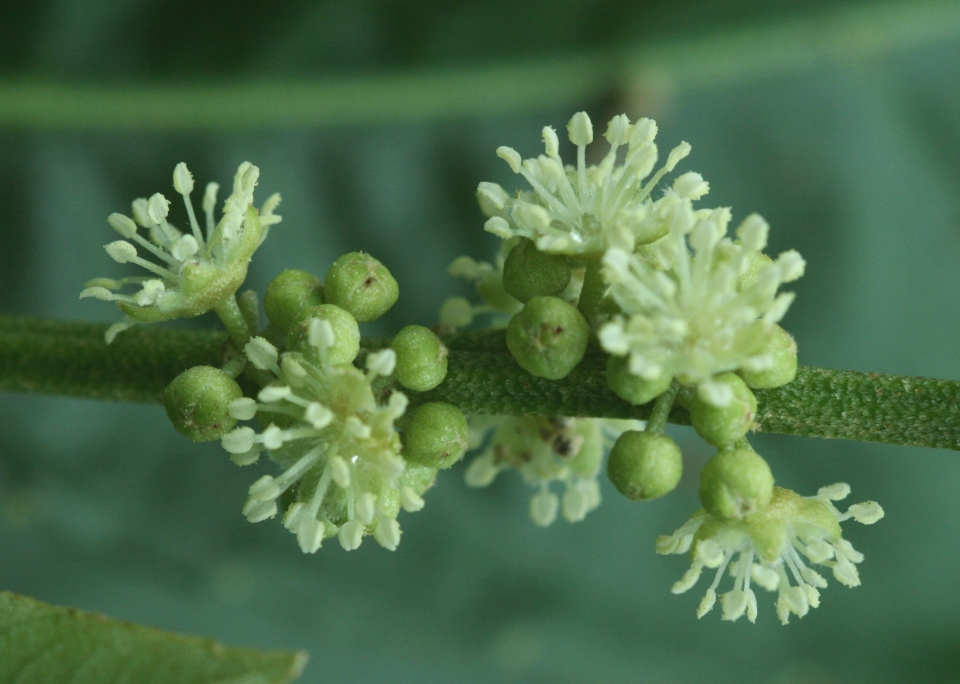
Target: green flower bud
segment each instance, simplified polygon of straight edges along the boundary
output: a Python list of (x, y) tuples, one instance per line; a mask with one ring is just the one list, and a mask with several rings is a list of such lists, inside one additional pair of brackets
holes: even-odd
[(264, 302), (264, 307), (271, 322), (286, 331), (303, 318), (307, 309), (323, 303), (321, 281), (316, 277), (304, 270), (285, 270), (272, 280), (267, 287)]
[(639, 431), (627, 431), (620, 435), (610, 453), (607, 469), (609, 479), (621, 493), (633, 500), (641, 500), (657, 498), (669, 493), (678, 485), (682, 474), (682, 457), (680, 449), (674, 441), (665, 435)]
[(417, 409), (403, 435), (403, 456), (412, 463), (435, 468), (447, 468), (454, 464), (467, 450), (469, 431), (465, 417), (460, 409), (448, 403), (433, 402), (424, 404)]
[(757, 407), (756, 398), (741, 378), (733, 373), (725, 373), (717, 376), (711, 381), (700, 386), (689, 401), (689, 409), (692, 425), (707, 442), (719, 448), (731, 445), (745, 436), (753, 423)]
[(287, 351), (300, 351), (308, 361), (317, 365), (323, 364), (320, 349), (311, 338), (311, 324), (314, 319), (329, 322), (333, 332), (333, 344), (326, 351), (326, 358), (328, 363), (336, 365), (352, 363), (359, 352), (361, 336), (356, 319), (343, 309), (333, 304), (323, 304), (307, 309), (304, 313), (304, 318), (294, 325), (290, 330), (287, 337)]
[(406, 388), (416, 391), (427, 391), (434, 388), (442, 382), (447, 372), (447, 358), (449, 350), (434, 333), (425, 327), (417, 325), (408, 325), (397, 334), (391, 343), (391, 347), (396, 353), (396, 363), (394, 374), (397, 381)]
[(773, 357), (773, 363), (771, 367), (763, 370), (754, 370), (740, 369), (738, 373), (749, 388), (762, 389), (779, 387), (790, 382), (795, 378), (797, 369), (797, 345), (792, 336), (779, 325), (774, 325), (773, 331), (767, 344), (765, 351)]
[(606, 367), (606, 377), (608, 385), (617, 395), (634, 405), (641, 405), (650, 402), (669, 388), (673, 378), (664, 372), (659, 379), (651, 381), (640, 377), (630, 372), (629, 367), (629, 357), (611, 355), (608, 359)]
[(194, 441), (201, 442), (219, 439), (236, 425), (236, 420), (229, 415), (228, 404), (243, 396), (241, 389), (233, 379), (221, 370), (208, 366), (195, 366), (181, 373), (167, 387), (164, 394), (164, 403), (168, 417), (177, 431)]
[(556, 297), (534, 297), (527, 302), (522, 311), (513, 317), (508, 324), (506, 338), (508, 348), (520, 365), (531, 374), (549, 379), (559, 379), (565, 377), (581, 360), (585, 352), (589, 336), (588, 324), (576, 307)]
[(512, 249), (504, 262), (503, 271), (503, 284), (507, 292), (519, 301), (525, 303), (535, 296), (555, 296), (564, 291), (570, 280), (571, 272), (566, 255), (547, 254), (538, 250), (532, 240), (525, 238)]
[(774, 478), (768, 465), (763, 458), (751, 449), (729, 449), (722, 450), (704, 465), (700, 479), (700, 497), (702, 505), (711, 515), (724, 520), (738, 520), (751, 513), (764, 510), (772, 499), (774, 487)]
[(326, 301), (338, 305), (348, 312), (359, 322), (371, 321), (381, 316), (397, 301), (399, 294), (398, 284), (389, 271), (381, 262), (369, 255), (361, 252), (352, 252), (339, 257), (328, 272), (324, 284), (323, 296)]

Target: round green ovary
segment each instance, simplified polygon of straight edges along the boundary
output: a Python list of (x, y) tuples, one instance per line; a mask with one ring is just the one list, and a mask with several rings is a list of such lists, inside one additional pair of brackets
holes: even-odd
[(350, 313), (359, 322), (371, 321), (381, 316), (397, 301), (399, 294), (399, 287), (389, 270), (380, 262), (371, 256), (361, 252), (353, 252), (341, 256), (331, 267), (324, 282), (324, 299), (341, 307)]
[(772, 500), (774, 487), (774, 480), (768, 464), (763, 458), (750, 449), (729, 449), (721, 451), (704, 465), (700, 479), (700, 497), (702, 505), (710, 513), (721, 520), (740, 520), (749, 514), (764, 510)]
[(441, 402), (431, 402), (418, 407), (403, 436), (403, 457), (412, 463), (433, 468), (447, 468), (457, 461), (467, 449), (469, 430), (463, 413), (455, 406)]
[(566, 256), (546, 254), (539, 251), (531, 240), (525, 238), (511, 250), (505, 261), (503, 269), (503, 285), (507, 292), (521, 302), (525, 303), (535, 296), (550, 296), (559, 295), (567, 286), (570, 280), (571, 272)]
[(564, 377), (583, 359), (589, 336), (589, 328), (584, 318), (576, 308), (556, 297), (535, 297), (528, 301), (523, 310), (511, 319), (507, 329), (507, 346), (519, 364), (531, 374), (549, 379), (559, 379)]
[(401, 385), (415, 391), (427, 391), (434, 388), (441, 383), (446, 375), (448, 350), (434, 333), (423, 326), (409, 325), (402, 329), (391, 342), (391, 348), (396, 352), (397, 358), (394, 376)]
[(608, 462), (608, 475), (611, 481), (622, 494), (634, 500), (651, 499), (665, 495), (674, 489), (682, 476), (682, 456), (679, 448), (668, 436), (638, 431), (627, 431), (620, 436), (611, 451)]
[(264, 308), (270, 321), (286, 332), (306, 315), (307, 310), (323, 303), (322, 286), (319, 279), (306, 271), (289, 269), (280, 273), (267, 287), (264, 299)]
[(164, 395), (164, 403), (167, 414), (177, 431), (195, 441), (211, 441), (219, 438), (234, 427), (237, 421), (229, 416), (228, 405), (233, 401), (242, 397), (242, 392), (238, 384), (221, 370), (208, 366), (196, 366), (185, 371), (175, 378), (166, 389)]

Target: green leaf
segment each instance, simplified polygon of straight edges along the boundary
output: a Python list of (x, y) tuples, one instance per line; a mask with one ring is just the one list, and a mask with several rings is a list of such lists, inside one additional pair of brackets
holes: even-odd
[(269, 684), (289, 682), (300, 675), (307, 660), (306, 652), (268, 651), (228, 647), (209, 639), (182, 635), (69, 608), (53, 606), (8, 592), (0, 592), (0, 684), (56, 684), (69, 682), (73, 684)]

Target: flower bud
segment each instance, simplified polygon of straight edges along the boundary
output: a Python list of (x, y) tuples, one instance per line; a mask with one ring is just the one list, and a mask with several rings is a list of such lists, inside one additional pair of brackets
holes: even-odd
[(669, 388), (673, 378), (664, 372), (657, 380), (648, 380), (631, 373), (629, 369), (629, 357), (611, 355), (608, 359), (606, 367), (606, 377), (608, 385), (617, 395), (634, 405), (641, 405), (650, 402)]
[(712, 515), (723, 520), (738, 520), (751, 513), (763, 510), (770, 503), (774, 488), (774, 478), (768, 465), (763, 458), (751, 449), (723, 449), (705, 464), (701, 472), (700, 483), (700, 497), (702, 505)]
[(513, 317), (508, 324), (506, 338), (507, 346), (519, 364), (531, 374), (549, 379), (559, 379), (565, 377), (583, 359), (589, 336), (589, 326), (577, 308), (556, 297), (534, 297), (527, 302), (522, 311)]
[(371, 321), (381, 316), (397, 301), (399, 294), (398, 284), (389, 271), (381, 262), (371, 256), (361, 252), (352, 252), (342, 256), (336, 260), (328, 272), (324, 284), (324, 300), (341, 307), (348, 312), (359, 322)]
[(217, 440), (234, 427), (236, 420), (230, 414), (229, 407), (232, 402), (242, 397), (242, 392), (238, 384), (222, 370), (208, 366), (196, 366), (185, 371), (176, 377), (167, 387), (164, 394), (164, 403), (168, 417), (177, 431), (196, 442)]
[(264, 307), (270, 321), (281, 329), (287, 331), (303, 318), (307, 309), (323, 304), (322, 287), (319, 279), (305, 270), (285, 270), (272, 280), (267, 287), (264, 299)]
[(795, 378), (797, 369), (797, 345), (792, 336), (779, 325), (774, 325), (773, 330), (765, 350), (773, 359), (772, 365), (768, 368), (761, 370), (753, 370), (741, 369), (737, 372), (749, 388), (762, 389), (779, 387), (790, 382)]
[[(356, 320), (345, 310), (334, 304), (322, 304), (305, 309), (303, 319), (293, 325), (288, 334), (286, 346), (287, 350), (301, 352), (308, 361), (322, 366), (322, 355), (321, 348), (325, 350), (327, 363), (337, 365), (350, 363), (356, 358), (360, 348), (360, 331)], [(311, 326), (316, 327), (314, 320), (327, 323), (330, 329), (324, 328), (328, 334), (321, 336), (322, 340), (311, 339)]]
[(466, 419), (460, 409), (451, 404), (440, 402), (425, 403), (417, 409), (403, 434), (403, 457), (412, 463), (434, 468), (449, 468), (467, 451), (469, 431)]
[(620, 435), (610, 453), (607, 470), (609, 479), (621, 493), (633, 500), (641, 500), (657, 498), (669, 493), (677, 486), (682, 474), (682, 457), (680, 449), (674, 441), (665, 435), (639, 431), (627, 431)]
[(692, 426), (705, 440), (714, 446), (721, 448), (732, 444), (746, 435), (754, 420), (757, 406), (756, 398), (741, 378), (733, 373), (725, 373), (715, 377), (710, 383), (704, 383), (710, 388), (708, 393), (702, 385), (688, 403)]
[(396, 353), (395, 379), (403, 386), (414, 391), (427, 391), (434, 388), (441, 383), (446, 376), (448, 349), (434, 333), (425, 327), (417, 325), (407, 325), (397, 334), (390, 345)]
[(534, 296), (555, 296), (564, 291), (570, 280), (571, 272), (566, 255), (551, 255), (539, 251), (532, 240), (525, 238), (512, 249), (506, 259), (503, 268), (503, 285), (507, 292), (519, 301), (525, 303)]

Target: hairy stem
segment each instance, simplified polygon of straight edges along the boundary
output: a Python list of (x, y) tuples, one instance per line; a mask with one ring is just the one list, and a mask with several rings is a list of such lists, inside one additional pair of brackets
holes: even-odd
[(235, 295), (231, 295), (225, 299), (213, 309), (227, 330), (231, 339), (238, 349), (242, 350), (251, 337), (250, 322), (238, 303)]
[[(116, 401), (161, 402), (164, 387), (185, 368), (201, 364), (220, 366), (224, 359), (227, 333), (144, 326), (122, 333), (110, 347), (102, 339), (107, 325), (40, 320), (0, 315), (0, 390), (64, 395)], [(960, 450), (960, 382), (933, 379), (800, 367), (795, 381), (782, 388), (755, 391), (758, 400), (757, 431), (942, 448)], [(605, 385), (605, 354), (589, 353), (573, 372), (559, 382), (530, 376), (519, 367), (506, 349), (502, 330), (456, 335), (445, 340), (450, 350), (447, 379), (438, 387), (426, 393), (408, 392), (414, 405), (429, 401), (448, 401), (471, 413), (649, 418), (652, 405), (634, 407), (619, 398)], [(683, 407), (673, 406), (669, 418), (672, 423), (689, 424), (689, 416)], [(367, 339), (367, 348), (383, 346), (384, 340)]]

